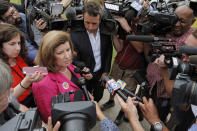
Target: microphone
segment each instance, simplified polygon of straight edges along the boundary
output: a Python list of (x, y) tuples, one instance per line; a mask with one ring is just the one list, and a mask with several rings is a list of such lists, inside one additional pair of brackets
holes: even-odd
[(103, 79), (103, 81), (107, 84), (105, 85), (109, 92), (109, 93), (113, 95), (115, 93), (116, 93), (120, 96), (121, 96), (124, 101), (128, 100), (127, 99), (127, 96), (123, 93), (120, 91), (122, 90), (124, 91), (129, 95), (133, 97), (136, 97), (137, 100), (141, 102), (142, 102), (142, 99), (141, 98), (137, 96), (133, 93), (126, 89), (123, 88), (126, 86), (126, 83), (122, 81), (119, 80), (119, 82), (117, 82), (113, 79), (109, 79), (111, 78), (109, 76), (105, 76)]
[(84, 62), (77, 61), (73, 61), (72, 64), (76, 66), (74, 70), (75, 73), (86, 74), (90, 74), (90, 71), (88, 72), (83, 71), (83, 70), (86, 66)]
[(86, 67), (85, 63), (80, 61), (73, 61), (72, 64), (78, 67), (82, 70), (85, 68), (83, 67)]
[(189, 57), (189, 63), (194, 64), (196, 64), (197, 66), (197, 55), (192, 55), (190, 56)]
[(193, 46), (181, 46), (180, 48), (179, 46), (179, 51), (181, 54), (184, 53), (188, 55), (197, 55), (197, 47)]
[(51, 98), (51, 102), (52, 106), (57, 103), (63, 103), (71, 101), (70, 100), (70, 93), (68, 92), (66, 93), (61, 93)]
[(86, 99), (86, 100), (90, 101), (90, 97), (89, 97), (87, 89), (85, 83), (85, 78), (84, 77), (80, 77), (79, 80), (79, 82), (82, 86), (82, 88), (84, 92)]
[(105, 76), (103, 79), (103, 80), (106, 84), (105, 85), (109, 92), (109, 93), (113, 95), (115, 93), (117, 93), (125, 102), (127, 100), (127, 96), (122, 93), (120, 89), (119, 91), (120, 87), (116, 82), (114, 79), (110, 79), (109, 77)]
[(74, 96), (74, 101), (82, 101), (83, 99), (83, 91), (79, 89), (75, 91)]
[(124, 81), (120, 80), (118, 80), (117, 83), (120, 84), (121, 89), (120, 87), (120, 89), (127, 93), (129, 96), (136, 97), (137, 100), (143, 103), (142, 99), (133, 93), (126, 89), (125, 90), (126, 83)]
[(146, 87), (144, 86), (149, 87), (150, 86), (148, 82), (145, 77), (146, 76), (141, 75), (141, 72), (140, 71), (136, 71), (133, 75), (132, 77), (136, 79), (134, 80), (136, 80), (138, 84), (140, 84), (141, 87)]
[(166, 38), (162, 38), (149, 36), (143, 35), (127, 35), (126, 38), (126, 40), (133, 41), (149, 42), (156, 42), (161, 41), (170, 42), (174, 42), (174, 40)]
[(65, 10), (65, 14), (68, 20), (75, 20), (76, 18), (76, 12), (75, 8), (71, 7), (69, 7)]

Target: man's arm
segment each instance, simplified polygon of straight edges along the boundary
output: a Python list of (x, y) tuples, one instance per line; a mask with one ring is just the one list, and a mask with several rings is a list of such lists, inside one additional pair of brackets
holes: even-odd
[(165, 63), (164, 62), (165, 57), (166, 56), (162, 55), (153, 62), (155, 63), (160, 67), (160, 71), (164, 81), (164, 85), (166, 90), (171, 97), (172, 95), (172, 91), (174, 83), (174, 80), (170, 80), (168, 74), (168, 69)]
[[(115, 19), (119, 22), (122, 28), (127, 32), (131, 32), (132, 30), (125, 18), (121, 17), (116, 17)], [(130, 44), (135, 48), (138, 53), (142, 53), (143, 51), (143, 43), (141, 42), (134, 41), (130, 41)]]
[(168, 71), (168, 69), (166, 68), (160, 68), (161, 73), (164, 81), (165, 88), (169, 95), (172, 96), (172, 94), (173, 86), (175, 81), (173, 80), (169, 80)]
[(97, 117), (100, 122), (100, 125), (99, 123), (101, 130), (102, 131), (120, 131), (118, 127), (117, 127), (115, 123), (113, 123), (113, 121), (105, 116), (103, 112), (102, 112), (100, 107), (98, 103), (96, 101), (92, 101), (95, 103), (96, 107), (96, 111)]
[[(143, 103), (139, 103), (139, 105), (144, 116), (150, 124), (154, 126), (155, 123), (157, 122), (161, 122), (161, 121), (158, 114), (157, 109), (152, 99), (150, 98), (149, 97), (148, 101), (146, 97), (143, 97)], [(163, 123), (162, 130), (163, 131), (169, 131), (169, 130)]]
[(117, 35), (114, 35), (113, 38), (113, 44), (116, 51), (119, 52), (123, 49), (123, 40), (119, 39)]

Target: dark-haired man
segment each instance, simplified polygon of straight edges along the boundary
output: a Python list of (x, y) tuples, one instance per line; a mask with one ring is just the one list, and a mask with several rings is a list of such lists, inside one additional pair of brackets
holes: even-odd
[(32, 64), (37, 54), (37, 49), (31, 42), (28, 35), (26, 24), (26, 18), (25, 14), (21, 13), (18, 12), (15, 7), (11, 5), (8, 1), (4, 0), (0, 0), (0, 20), (1, 20), (6, 23), (8, 23), (14, 25), (22, 32), (23, 32), (24, 35), (26, 39), (26, 46), (28, 49), (28, 64)]
[(109, 73), (111, 65), (112, 51), (112, 44), (111, 37), (110, 35), (106, 35), (100, 32), (99, 26), (101, 21), (101, 15), (102, 11), (100, 5), (95, 2), (89, 2), (85, 5), (83, 14), (85, 30), (79, 31), (71, 31), (70, 35), (74, 45), (75, 50), (77, 53), (77, 57), (74, 59), (78, 61), (83, 61), (90, 70), (93, 74), (93, 79), (87, 82), (87, 87), (89, 91), (89, 92), (93, 93), (93, 95), (96, 101), (98, 101), (102, 98), (103, 94), (104, 88), (101, 84), (101, 79)]

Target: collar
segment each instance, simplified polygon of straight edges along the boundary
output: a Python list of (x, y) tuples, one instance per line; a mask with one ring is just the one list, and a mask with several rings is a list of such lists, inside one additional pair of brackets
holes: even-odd
[[(100, 34), (100, 29), (98, 27), (96, 34), (96, 36), (99, 32)], [(94, 34), (89, 32), (88, 31), (88, 30), (86, 30), (88, 35)]]
[[(65, 77), (59, 72), (53, 73), (54, 72), (49, 72), (48, 74), (51, 79), (55, 81), (62, 82), (64, 82), (66, 78), (67, 81), (71, 81), (69, 80)], [(75, 66), (71, 64), (68, 66), (68, 68), (77, 78), (81, 77), (80, 74), (75, 73), (74, 70)]]

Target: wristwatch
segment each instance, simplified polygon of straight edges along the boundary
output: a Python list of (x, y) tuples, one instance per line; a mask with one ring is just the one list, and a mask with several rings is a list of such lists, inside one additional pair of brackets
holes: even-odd
[(164, 124), (161, 120), (160, 122), (155, 122), (154, 125), (154, 130), (157, 131), (162, 131), (163, 125)]
[(131, 30), (127, 32), (127, 35), (132, 35), (132, 31)]

